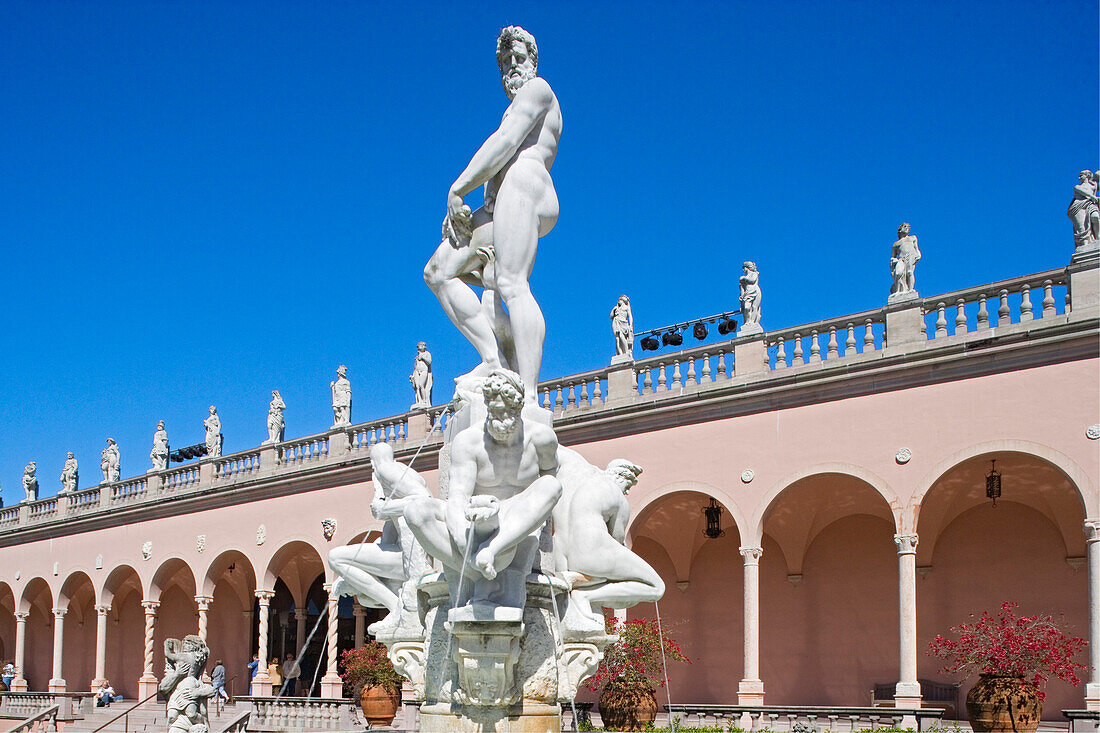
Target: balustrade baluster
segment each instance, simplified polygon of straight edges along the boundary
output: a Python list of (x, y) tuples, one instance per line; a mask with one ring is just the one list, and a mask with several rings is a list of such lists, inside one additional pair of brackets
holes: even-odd
[(1022, 321), (1029, 321), (1033, 319), (1033, 307), (1030, 298), (1030, 286), (1024, 284), (1021, 289), (1022, 297), (1020, 319)]
[(680, 361), (678, 358), (674, 364), (672, 388), (674, 389), (678, 389), (682, 388)]
[(559, 384), (555, 389), (555, 412), (564, 412), (563, 403), (563, 389)]
[(1064, 314), (1068, 315), (1072, 312), (1071, 304), (1071, 300), (1069, 292), (1067, 292), (1064, 297)]
[(959, 298), (956, 303), (955, 334), (964, 334), (968, 331), (967, 322), (967, 318), (965, 312), (965, 299)]
[(690, 357), (688, 360), (688, 372), (686, 386), (693, 386), (697, 385), (695, 359)]
[(724, 351), (719, 351), (718, 358), (718, 379), (724, 380), (728, 378)]
[(780, 337), (776, 341), (776, 353), (775, 370), (786, 368), (786, 356), (784, 339)]
[(543, 406), (548, 412), (551, 408), (551, 404), (549, 394), (549, 388), (544, 388), (544, 395)]
[(1055, 304), (1055, 300), (1053, 296), (1053, 282), (1049, 279), (1044, 281), (1043, 285), (1044, 289), (1044, 297), (1042, 301), (1042, 316), (1045, 317), (1056, 315)]
[(599, 405), (603, 404), (601, 388), (601, 382), (600, 377), (597, 376), (594, 380), (593, 387), (593, 394), (592, 405)]
[(406, 425), (404, 421), (398, 422), (398, 438), (401, 442), (406, 440)]
[(998, 321), (997, 326), (1009, 325), (1011, 323), (1009, 303), (1008, 302), (1008, 289), (1003, 289), (999, 292), (1000, 304), (998, 311)]
[(653, 394), (652, 370), (648, 368), (644, 372), (643, 384), (644, 383), (642, 394)]
[(802, 364), (800, 363), (805, 363), (803, 355), (804, 353), (800, 333), (795, 333), (794, 338), (795, 346), (794, 346), (792, 366)]
[(812, 330), (811, 335), (811, 346), (810, 363), (817, 363), (822, 361), (820, 354), (820, 345), (817, 330)]
[(981, 330), (989, 328), (989, 316), (987, 308), (986, 295), (983, 293), (979, 295), (979, 308), (977, 314), (977, 330)]
[(864, 347), (863, 346), (864, 353), (875, 350), (875, 346), (872, 319), (866, 319), (865, 324)]
[(587, 381), (582, 379), (581, 385), (580, 404), (581, 408), (589, 406), (588, 391)]
[(702, 382), (707, 383), (712, 382), (711, 375), (710, 359), (708, 354), (705, 351), (702, 357), (702, 369), (701, 374)]
[(575, 391), (573, 382), (568, 382), (568, 398), (567, 409), (573, 409), (576, 407), (575, 400)]
[(667, 381), (664, 362), (659, 364), (658, 383), (657, 391), (663, 391), (666, 389)]
[(829, 336), (827, 356), (830, 360), (839, 357), (838, 345), (835, 326), (831, 326)]
[(352, 449), (357, 451), (360, 447), (360, 431), (356, 430), (352, 437)]
[(935, 326), (935, 337), (938, 338), (947, 335), (947, 326), (945, 314), (945, 303), (940, 301), (937, 305), (937, 318)]
[(847, 337), (845, 343), (845, 355), (850, 355), (855, 353), (856, 343), (856, 339), (854, 331), (854, 326), (852, 323), (848, 323), (846, 327), (847, 333)]

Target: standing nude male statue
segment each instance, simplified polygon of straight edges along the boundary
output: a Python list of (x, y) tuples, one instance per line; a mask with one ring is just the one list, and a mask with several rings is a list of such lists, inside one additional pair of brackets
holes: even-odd
[[(521, 375), (529, 401), (536, 401), (545, 327), (543, 316), (527, 282), (533, 267), (539, 238), (550, 232), (558, 218), (558, 201), (550, 175), (562, 129), (562, 118), (558, 102), (548, 83), (537, 75), (538, 53), (534, 37), (522, 28), (511, 26), (502, 29), (497, 42), (497, 59), (505, 92), (511, 101), (497, 130), (485, 141), (448, 191), (444, 238), (425, 268), (424, 277), (452, 322), (474, 346), (483, 362), (472, 374), (481, 378), (494, 368), (510, 367)], [(484, 206), (471, 213), (463, 198), (484, 183)], [(486, 288), (481, 301), (469, 285), (480, 285)]]

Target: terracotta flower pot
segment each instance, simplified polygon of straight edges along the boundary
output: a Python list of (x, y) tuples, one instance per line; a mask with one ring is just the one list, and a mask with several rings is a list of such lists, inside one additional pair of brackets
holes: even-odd
[(400, 690), (392, 691), (384, 686), (364, 686), (360, 695), (360, 705), (365, 718), (373, 726), (388, 726), (393, 722), (400, 704), (401, 698)]
[(975, 733), (1030, 733), (1037, 729), (1041, 716), (1042, 702), (1035, 688), (1023, 685), (1023, 679), (1018, 677), (988, 674), (981, 674), (978, 682), (967, 694), (966, 705), (969, 721)]
[(605, 688), (601, 693), (598, 702), (598, 709), (605, 729), (619, 731), (636, 731), (645, 729), (656, 717), (657, 707), (655, 692), (652, 688), (614, 689)]

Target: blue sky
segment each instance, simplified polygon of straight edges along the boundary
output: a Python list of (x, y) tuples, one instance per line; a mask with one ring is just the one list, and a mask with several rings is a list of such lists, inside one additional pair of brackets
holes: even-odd
[(435, 358), (437, 403), (448, 400), (450, 379), (474, 366), (474, 352), (449, 324), (420, 275), (437, 243), (447, 189), (507, 106), (494, 61), (494, 38), (502, 24), (523, 24), (539, 40), (540, 70), (560, 98), (565, 128), (553, 174), (562, 208), (558, 227), (542, 241), (532, 283), (548, 322), (543, 378), (603, 366), (614, 352), (607, 314), (621, 291), (631, 295), (638, 330), (736, 308), (739, 262), (752, 258), (760, 266), (765, 328), (778, 328), (882, 305), (889, 291), (888, 250), (901, 220), (911, 221), (922, 247), (917, 286), (924, 295), (1066, 265), (1073, 248), (1066, 211), (1078, 171), (1098, 162), (1097, 6), (1095, 2), (784, 2), (674, 3), (62, 2), (31, 0), (0, 3), (0, 86), (7, 104), (0, 121), (0, 217), (5, 254), (0, 276), (0, 480), (6, 505), (19, 501), (22, 466), (36, 459), (44, 496), (55, 493), (66, 450), (77, 452), (84, 487), (99, 482), (99, 452), (108, 436), (119, 440), (124, 477), (144, 472), (156, 421), (164, 418), (174, 447), (199, 442), (208, 404), (220, 409), (227, 452), (253, 447), (265, 438), (266, 405), (273, 387), (285, 396), (288, 438), (315, 433), (331, 425), (328, 384), (338, 363), (349, 366), (356, 422), (402, 412), (413, 399), (407, 380), (417, 340), (426, 340)]

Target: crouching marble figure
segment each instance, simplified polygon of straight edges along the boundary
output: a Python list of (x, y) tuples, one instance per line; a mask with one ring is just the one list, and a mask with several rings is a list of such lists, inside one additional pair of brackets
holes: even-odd
[(199, 636), (189, 635), (182, 640), (166, 639), (164, 644), (165, 662), (165, 674), (159, 684), (159, 692), (168, 698), (166, 715), (169, 733), (209, 733), (208, 700), (216, 694), (213, 686), (200, 681), (210, 652), (205, 642)]

